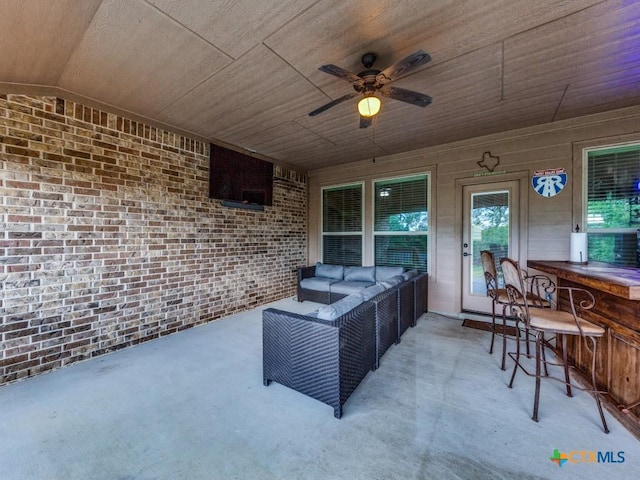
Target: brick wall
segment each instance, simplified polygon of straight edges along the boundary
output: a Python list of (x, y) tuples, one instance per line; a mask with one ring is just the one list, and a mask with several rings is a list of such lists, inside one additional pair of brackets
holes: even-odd
[(0, 300), (0, 384), (9, 382), (161, 336), (295, 294), (295, 268), (306, 263), (306, 176), (276, 166), (273, 207), (266, 207), (264, 212), (227, 208), (208, 198), (208, 145), (173, 133), (58, 98), (0, 95), (0, 278), (2, 285)]

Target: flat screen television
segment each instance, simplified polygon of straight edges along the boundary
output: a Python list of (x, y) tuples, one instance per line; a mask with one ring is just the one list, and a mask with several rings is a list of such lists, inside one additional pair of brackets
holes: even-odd
[(272, 206), (273, 193), (273, 164), (269, 162), (235, 151), (212, 144), (210, 144), (210, 153), (209, 198), (211, 198), (252, 205)]

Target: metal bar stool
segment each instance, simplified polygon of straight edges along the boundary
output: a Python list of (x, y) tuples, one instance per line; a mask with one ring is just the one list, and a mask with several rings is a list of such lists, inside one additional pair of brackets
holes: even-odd
[[(501, 369), (506, 371), (506, 347), (507, 337), (512, 337), (515, 341), (516, 336), (508, 334), (507, 330), (506, 315), (506, 310), (509, 305), (509, 299), (505, 288), (499, 288), (497, 269), (493, 253), (488, 250), (481, 250), (480, 255), (486, 284), (487, 294), (492, 300), (492, 331), (489, 353), (493, 353), (495, 337), (497, 335), (501, 336), (503, 345), (501, 364)], [(531, 280), (526, 294), (526, 299), (530, 307), (547, 308), (551, 308), (551, 302), (546, 298), (544, 294), (548, 287), (555, 284), (547, 277), (539, 275), (525, 277)], [(502, 323), (501, 330), (499, 330), (496, 321), (496, 306), (502, 307)], [(528, 356), (530, 354), (529, 341), (527, 340), (526, 347)]]
[[(505, 371), (505, 360), (506, 338), (507, 329), (505, 312), (506, 308), (509, 304), (509, 301), (506, 290), (498, 287), (498, 282), (497, 271), (493, 253), (488, 250), (481, 250), (480, 255), (486, 284), (487, 296), (491, 298), (492, 302), (492, 315), (491, 338), (489, 353), (492, 354), (496, 335), (501, 335), (503, 338), (503, 349), (501, 369)], [(496, 316), (496, 306), (502, 306), (502, 331), (497, 333)]]
[[(517, 262), (508, 258), (502, 258), (501, 266), (507, 292), (511, 314), (515, 317), (518, 336), (516, 353), (508, 353), (515, 362), (509, 385), (512, 388), (517, 370), (522, 369), (528, 376), (535, 376), (536, 380), (533, 412), (532, 419), (537, 422), (538, 418), (540, 387), (543, 365), (545, 377), (555, 379), (565, 383), (567, 396), (572, 397), (572, 390), (567, 353), (567, 335), (583, 339), (592, 356), (591, 369), (591, 389), (585, 389), (575, 386), (577, 388), (591, 391), (594, 395), (605, 434), (609, 431), (604, 415), (596, 380), (597, 339), (603, 337), (605, 329), (578, 316), (577, 311), (587, 311), (595, 305), (595, 299), (589, 291), (581, 288), (553, 286), (553, 290), (566, 292), (570, 311), (530, 308), (528, 302), (524, 301), (527, 292), (523, 275)], [(525, 329), (534, 335), (536, 340), (535, 365), (535, 374), (529, 373), (521, 361), (520, 334), (521, 329)], [(546, 359), (544, 354), (545, 342), (544, 334), (554, 335), (562, 344), (561, 363), (554, 363)], [(549, 376), (546, 365), (558, 365), (563, 367), (563, 379)]]

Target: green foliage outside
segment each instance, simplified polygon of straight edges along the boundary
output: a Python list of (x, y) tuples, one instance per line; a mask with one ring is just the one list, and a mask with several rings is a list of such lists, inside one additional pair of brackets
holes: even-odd
[[(399, 213), (388, 217), (388, 231), (394, 231), (392, 232), (403, 231), (410, 232), (418, 231), (422, 231), (426, 232), (428, 229), (428, 218), (426, 212), (414, 212), (410, 213)], [(378, 227), (377, 230), (381, 230)]]
[(482, 294), (486, 293), (483, 270), (480, 253), (481, 250), (489, 250), (493, 253), (495, 258), (498, 259), (508, 254), (509, 228), (509, 210), (507, 205), (495, 206), (476, 208), (472, 209), (472, 222), (473, 268), (472, 275), (474, 280), (473, 293)]
[[(589, 260), (594, 261), (600, 261), (617, 265), (632, 266), (637, 266), (637, 251), (636, 229), (640, 226), (638, 223), (639, 219), (638, 203), (636, 198), (631, 197), (624, 199), (610, 199), (599, 201), (590, 200), (588, 204), (588, 227), (590, 231), (588, 240)], [(629, 229), (629, 233), (612, 233), (608, 232), (596, 233), (601, 229)]]
[(588, 229), (611, 228), (634, 228), (631, 224), (631, 206), (628, 199), (615, 199), (602, 201), (589, 201), (588, 206), (587, 218)]
[[(490, 207), (476, 208), (472, 212), (472, 231), (474, 251), (473, 254), (479, 258), (479, 253), (481, 250), (488, 249), (493, 251), (495, 247), (502, 248), (506, 248), (508, 244), (509, 234), (509, 211), (508, 206), (494, 206)], [(475, 232), (480, 232), (480, 239), (476, 238)]]

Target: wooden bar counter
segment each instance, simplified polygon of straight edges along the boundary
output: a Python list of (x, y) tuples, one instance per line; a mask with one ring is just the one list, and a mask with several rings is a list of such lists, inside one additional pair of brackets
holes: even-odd
[[(560, 261), (542, 261), (528, 260), (527, 267), (556, 277), (559, 286), (581, 287), (590, 291), (597, 301), (593, 309), (580, 314), (585, 318), (605, 328), (605, 335), (598, 343), (596, 375), (599, 387), (608, 391), (608, 395), (604, 397), (607, 410), (624, 424), (640, 440), (640, 269), (619, 267), (597, 262), (578, 264)], [(591, 355), (582, 342), (568, 340), (568, 354), (574, 366), (584, 374), (590, 377)], [(566, 309), (566, 300), (561, 297), (559, 301), (559, 308)]]

